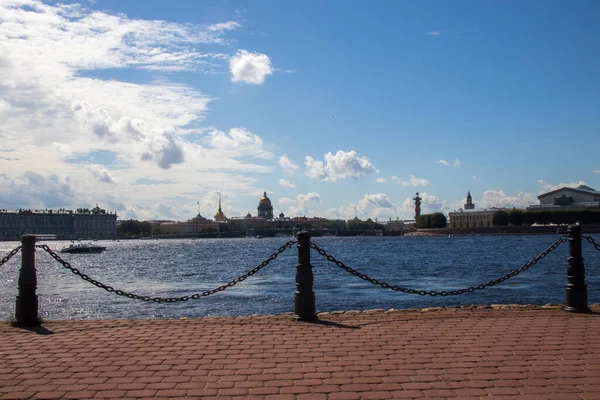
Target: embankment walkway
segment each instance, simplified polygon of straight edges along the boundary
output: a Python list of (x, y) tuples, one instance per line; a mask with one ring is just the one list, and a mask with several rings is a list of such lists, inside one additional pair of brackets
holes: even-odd
[(600, 399), (600, 305), (593, 305), (591, 314), (568, 313), (555, 307), (475, 307), (416, 310), (351, 312), (319, 314), (319, 322), (295, 322), (287, 315), (239, 317), (216, 317), (180, 320), (49, 321), (33, 332), (0, 324), (0, 399), (107, 398), (136, 398), (141, 399), (184, 398), (357, 399), (415, 398)]

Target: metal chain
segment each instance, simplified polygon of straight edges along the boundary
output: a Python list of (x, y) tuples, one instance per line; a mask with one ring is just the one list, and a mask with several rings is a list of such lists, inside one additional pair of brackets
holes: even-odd
[(35, 247), (40, 247), (51, 255), (57, 261), (70, 271), (84, 280), (92, 284), (109, 292), (132, 299), (146, 301), (150, 301), (159, 303), (164, 302), (170, 303), (190, 300), (208, 296), (231, 287), (253, 275), (265, 267), (280, 254), (298, 242), (294, 241), (289, 241), (283, 245), (274, 253), (257, 266), (246, 273), (227, 283), (216, 288), (192, 295), (179, 297), (171, 297), (167, 298), (144, 296), (126, 292), (101, 283), (80, 272), (78, 269), (73, 267), (54, 252), (46, 245), (38, 245)]
[(568, 240), (567, 236), (563, 235), (543, 252), (529, 262), (514, 270), (504, 276), (486, 283), (473, 286), (463, 289), (444, 291), (430, 291), (405, 288), (389, 284), (367, 276), (347, 266), (342, 262), (336, 259), (311, 241), (310, 246), (323, 256), (347, 272), (373, 284), (381, 286), (383, 288), (410, 294), (417, 294), (423, 296), (427, 295), (434, 296), (447, 296), (473, 292), (476, 290), (481, 290), (487, 287), (493, 286), (519, 274), (532, 266), (545, 257), (562, 243)]
[(22, 246), (19, 246), (14, 249), (6, 256), (0, 261), (0, 266), (2, 266), (4, 264), (20, 251), (20, 250)]
[(592, 237), (590, 236), (582, 236), (583, 240), (584, 239), (591, 244), (596, 248), (596, 250), (600, 251), (600, 244), (596, 243)]

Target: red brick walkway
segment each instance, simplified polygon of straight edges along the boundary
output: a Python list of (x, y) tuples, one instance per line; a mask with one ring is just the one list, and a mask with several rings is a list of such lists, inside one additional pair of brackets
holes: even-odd
[(380, 311), (321, 315), (321, 323), (293, 322), (287, 315), (177, 320), (56, 321), (44, 324), (45, 331), (32, 332), (0, 324), (0, 399), (55, 398), (222, 398), (333, 399), (438, 398), (571, 399), (600, 399), (600, 308), (594, 306), (595, 314), (573, 314), (554, 309), (463, 309)]

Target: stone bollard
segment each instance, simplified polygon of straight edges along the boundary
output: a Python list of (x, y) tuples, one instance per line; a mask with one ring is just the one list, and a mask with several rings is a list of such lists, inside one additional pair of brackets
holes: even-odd
[(304, 231), (297, 234), (298, 244), (298, 261), (296, 275), (296, 290), (294, 298), (294, 312), (296, 320), (305, 321), (314, 321), (318, 320), (315, 310), (315, 296), (313, 290), (313, 278), (312, 267), (310, 263), (310, 236), (309, 232)]
[(567, 275), (568, 282), (566, 286), (566, 301), (564, 310), (572, 312), (590, 312), (587, 302), (587, 287), (585, 284), (585, 273), (582, 252), (582, 247), (581, 226), (578, 224), (568, 226), (569, 244), (569, 253)]
[(37, 280), (35, 266), (35, 241), (36, 239), (34, 235), (24, 235), (21, 240), (22, 244), (21, 255), (22, 259), (18, 283), (18, 295), (16, 299), (15, 314), (16, 324), (20, 326), (37, 326), (41, 323), (38, 317), (38, 298), (36, 294), (37, 284)]

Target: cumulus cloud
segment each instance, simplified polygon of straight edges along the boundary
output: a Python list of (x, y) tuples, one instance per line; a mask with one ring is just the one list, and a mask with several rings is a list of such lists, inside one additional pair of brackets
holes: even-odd
[(377, 183), (386, 183), (387, 181), (388, 180), (384, 177), (378, 177), (376, 180)]
[(153, 139), (148, 142), (148, 151), (141, 155), (142, 160), (153, 160), (160, 168), (169, 169), (174, 164), (178, 164), (183, 162), (185, 158), (180, 140), (174, 134), (169, 134), (163, 136), (151, 138)]
[(281, 180), (280, 178), (278, 182), (280, 186), (285, 187), (295, 188), (296, 187), (294, 182), (290, 180), (284, 179), (282, 178)]
[(514, 207), (519, 208), (524, 208), (530, 205), (537, 204), (539, 203), (536, 196), (533, 194), (524, 192), (520, 192), (515, 196), (510, 196), (505, 193), (504, 190), (486, 190), (483, 195), (483, 208), (489, 208), (493, 207), (510, 208)]
[(302, 194), (297, 195), (297, 200), (299, 208), (300, 207), (304, 207), (307, 203), (312, 202), (320, 203), (321, 199), (319, 194), (315, 192), (311, 192), (304, 195)]
[(395, 207), (394, 205), (386, 194), (382, 193), (378, 193), (376, 194), (366, 194), (362, 200), (363, 203), (370, 204), (376, 207), (389, 208)]
[(410, 186), (414, 187), (423, 186), (428, 186), (433, 185), (426, 179), (422, 178), (418, 178), (411, 174), (409, 180), (405, 180), (396, 176), (392, 176), (391, 179), (395, 182), (403, 186)]
[(230, 69), (232, 82), (240, 82), (258, 85), (263, 84), (266, 76), (271, 75), (274, 71), (273, 67), (269, 58), (267, 55), (255, 52), (249, 52), (245, 50), (239, 50), (230, 60)]
[(445, 160), (440, 160), (442, 159), (438, 160), (434, 163), (446, 166), (450, 165), (449, 164), (449, 162)]
[(279, 162), (280, 167), (286, 172), (289, 173), (293, 173), (297, 171), (299, 167), (298, 165), (294, 163), (285, 155), (284, 155), (280, 157)]
[(314, 211), (311, 211), (310, 206), (321, 204), (321, 198), (319, 194), (315, 192), (310, 192), (306, 194), (301, 194), (297, 195), (295, 200), (287, 198), (283, 198), (279, 199), (278, 203), (288, 207), (286, 214), (290, 216), (298, 216), (316, 214)]
[(377, 172), (375, 168), (368, 158), (359, 156), (354, 150), (348, 152), (344, 152), (340, 150), (335, 155), (329, 152), (325, 156), (325, 162), (315, 160), (309, 156), (305, 156), (305, 164), (307, 168), (306, 175), (313, 179), (320, 179), (326, 181), (335, 181), (339, 179), (357, 178)]
[(29, 171), (12, 179), (5, 174), (0, 174), (0, 204), (7, 209), (30, 208), (42, 209), (45, 208), (61, 208), (70, 206), (78, 197), (72, 186), (72, 182), (67, 178), (52, 174), (46, 176)]
[(99, 165), (93, 164), (88, 167), (89, 170), (94, 177), (100, 182), (112, 184), (115, 184), (116, 182), (115, 178), (113, 178), (110, 172), (105, 168)]
[(388, 195), (384, 193), (372, 193), (370, 194), (364, 194), (362, 198), (358, 201), (343, 205), (338, 208), (327, 210), (326, 215), (330, 218), (337, 218), (347, 220), (354, 218), (355, 214), (360, 219), (365, 220), (369, 218), (373, 220), (385, 220), (391, 218), (397, 218), (402, 209), (395, 205)]

